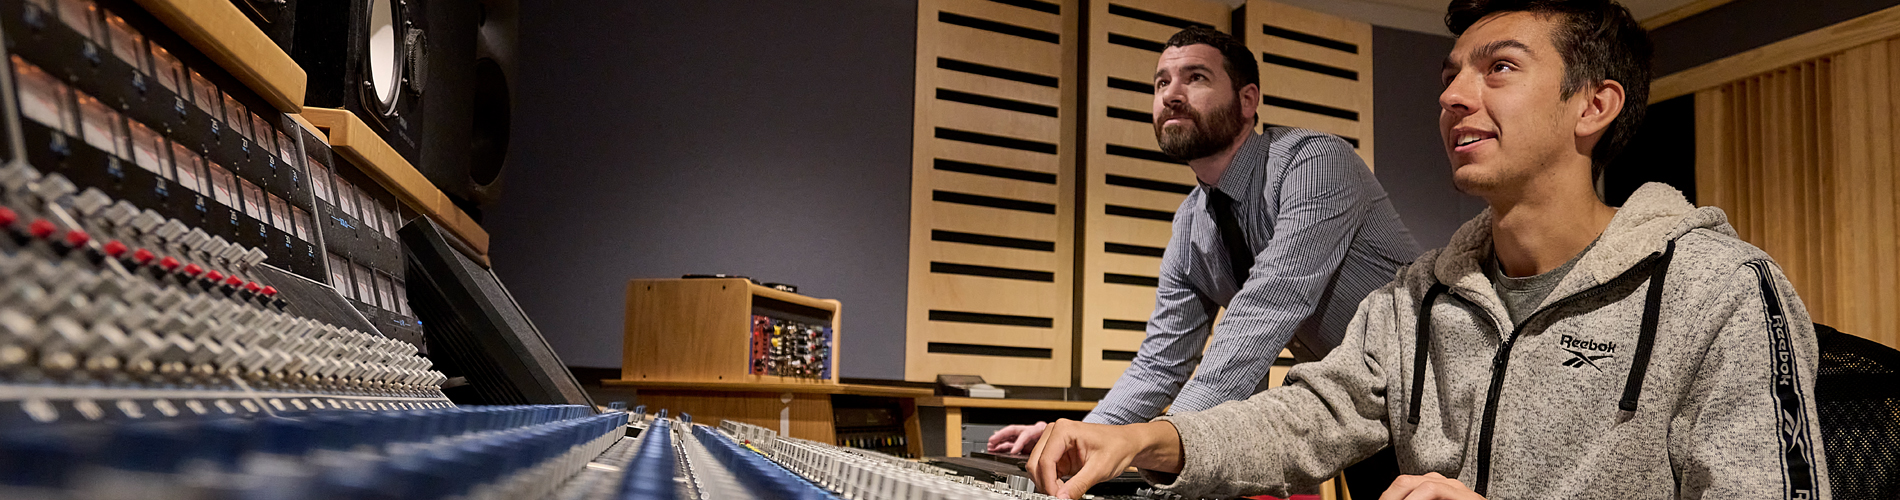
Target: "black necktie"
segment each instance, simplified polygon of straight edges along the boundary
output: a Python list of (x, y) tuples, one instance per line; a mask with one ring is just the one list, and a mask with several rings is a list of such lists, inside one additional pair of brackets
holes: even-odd
[(1208, 189), (1208, 209), (1214, 219), (1223, 245), (1226, 249), (1237, 290), (1243, 286), (1254, 263), (1254, 255), (1250, 250), (1233, 210), (1234, 200), (1216, 189)]

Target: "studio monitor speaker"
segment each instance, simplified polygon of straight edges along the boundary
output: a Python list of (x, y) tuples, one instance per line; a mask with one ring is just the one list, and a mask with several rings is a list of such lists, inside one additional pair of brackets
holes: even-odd
[(464, 180), (469, 191), (466, 199), (477, 206), (488, 206), (498, 200), (502, 189), (502, 174), (508, 163), (511, 119), (514, 105), (513, 94), (517, 64), (519, 0), (483, 0), (484, 16), (478, 35), (474, 76), (474, 110), (472, 136), (469, 144), (471, 162)]
[[(303, 0), (299, 3), (293, 55), (309, 75), (308, 106), (344, 108), (356, 113), (449, 198), (479, 222), (480, 208), (493, 203), (499, 195), (501, 174), (506, 162), (513, 103), (512, 92), (517, 36), (518, 0)], [(268, 2), (273, 0), (232, 0)]]
[(305, 105), (350, 110), (381, 135), (386, 142), (413, 165), (421, 163), (427, 87), (431, 77), (431, 31), (425, 3), (458, 3), (450, 0), (306, 0), (297, 3), (291, 54), (308, 75)]

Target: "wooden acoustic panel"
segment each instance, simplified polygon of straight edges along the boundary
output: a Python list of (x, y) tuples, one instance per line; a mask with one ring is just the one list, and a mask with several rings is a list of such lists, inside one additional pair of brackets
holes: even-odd
[(1262, 84), (1260, 124), (1304, 128), (1341, 136), (1351, 143), (1368, 166), (1374, 166), (1373, 54), (1371, 25), (1365, 23), (1264, 0), (1251, 0), (1247, 2), (1243, 38), (1248, 46), (1259, 53)]
[(1893, 118), (1900, 108), (1900, 39), (1878, 41), (1746, 77), (1696, 93), (1696, 187), (1698, 203), (1722, 207), (1740, 237), (1770, 253), (1793, 284), (1815, 321), (1891, 346), (1900, 347), (1900, 279), (1900, 200), (1894, 195), (1900, 184), (1894, 168), (1900, 131)]
[(1009, 385), (1068, 386), (1072, 343), (1076, 105), (1079, 1), (1009, 0), (924, 0), (919, 3), (906, 363), (906, 380), (933, 381), (938, 374), (980, 374), (990, 382)]
[(1081, 249), (1079, 348), (1076, 365), (1080, 387), (1110, 388), (1127, 368), (1145, 335), (1145, 325), (1153, 310), (1162, 253), (1168, 243), (1173, 215), (1196, 182), (1191, 169), (1161, 153), (1153, 132), (1153, 74), (1166, 41), (1179, 30), (1195, 25), (1227, 31), (1233, 13), (1224, 3), (1199, 0), (1112, 0), (1091, 3), (1089, 34), (1087, 136)]

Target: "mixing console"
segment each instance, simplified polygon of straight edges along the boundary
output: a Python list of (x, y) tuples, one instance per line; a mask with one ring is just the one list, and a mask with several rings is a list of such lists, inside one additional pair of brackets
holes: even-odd
[[(423, 257), (434, 227), (386, 185), (392, 169), (325, 137), (297, 115), (303, 90), (282, 88), (253, 64), (274, 68), (269, 39), (216, 23), (243, 17), (222, 1), (142, 0), (17, 0), (0, 2), (0, 217), (0, 500), (631, 499), (1048, 499), (1020, 476), (998, 482), (880, 453), (779, 436), (764, 428), (729, 421), (716, 428), (677, 418), (578, 405), (462, 406), (449, 402), (439, 367), (507, 402), (587, 401), (578, 388), (500, 391), (527, 378), (524, 349), (476, 350), (475, 332), (540, 345), (538, 332), (500, 324), (525, 317), (487, 314), (514, 305), (491, 275), (463, 272)], [(763, 298), (754, 304), (749, 373), (831, 380), (836, 311)], [(873, 417), (852, 430), (847, 442), (900, 449), (904, 443)], [(426, 336), (408, 301), (412, 295), (432, 320)], [(565, 377), (551, 352), (531, 364)]]
[(0, 421), (24, 417), (44, 422), (73, 418), (85, 420), (125, 417), (226, 414), (345, 407), (416, 408), (447, 405), (438, 388), (442, 379), (412, 345), (363, 331), (375, 331), (323, 304), (324, 294), (305, 292), (303, 308), (279, 293), (279, 286), (301, 289), (307, 280), (262, 265), (263, 251), (236, 244), (90, 188), (81, 192), (60, 174), (43, 175), (22, 163), (0, 165), (0, 276), (0, 398), (21, 411), (0, 413)]
[(258, 419), (231, 418), (111, 425), (10, 429), (0, 437), (0, 498), (73, 499), (284, 499), (412, 498), (429, 499), (547, 498), (555, 494), (591, 461), (619, 439), (629, 416), (621, 411), (598, 414), (582, 406), (520, 406), (381, 412), (326, 411), (290, 412)]

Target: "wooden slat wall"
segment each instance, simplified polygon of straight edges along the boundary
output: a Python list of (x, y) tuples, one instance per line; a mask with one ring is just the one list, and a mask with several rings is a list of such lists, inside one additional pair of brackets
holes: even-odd
[(1076, 115), (1079, 0), (922, 0), (919, 4), (910, 253), (906, 379), (932, 382), (938, 374), (982, 374), (991, 384), (1063, 386), (1070, 384), (1072, 339), (1077, 120)]
[(1260, 124), (1305, 128), (1338, 135), (1355, 143), (1356, 150), (1368, 166), (1374, 165), (1373, 108), (1373, 63), (1372, 30), (1369, 24), (1264, 0), (1248, 0), (1243, 38), (1248, 46), (1260, 53), (1263, 102), (1259, 109)]
[(1697, 202), (1724, 208), (1741, 238), (1764, 249), (1781, 265), (1815, 320), (1855, 335), (1900, 348), (1900, 258), (1900, 207), (1893, 193), (1900, 188), (1900, 176), (1895, 176), (1896, 107), (1900, 86), (1900, 40), (1873, 43), (1741, 79), (1697, 93)]
[(1087, 66), (1087, 144), (1085, 154), (1082, 237), (1078, 371), (1080, 386), (1107, 389), (1121, 376), (1145, 335), (1145, 324), (1153, 309), (1161, 253), (1169, 241), (1172, 214), (1196, 183), (1191, 169), (1162, 155), (1152, 130), (1153, 78), (1161, 46), (1177, 31), (1196, 24), (1228, 32), (1232, 10), (1222, 3), (1200, 0), (1108, 0), (1091, 2)]

